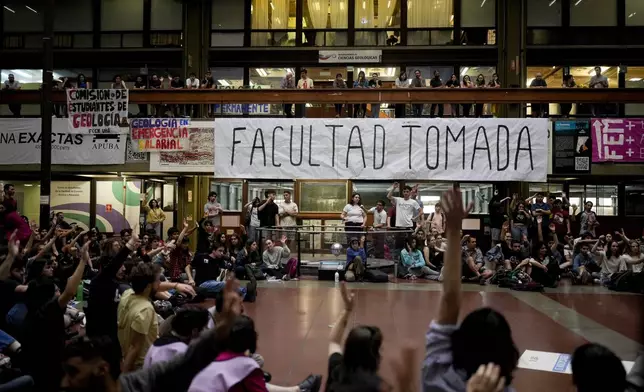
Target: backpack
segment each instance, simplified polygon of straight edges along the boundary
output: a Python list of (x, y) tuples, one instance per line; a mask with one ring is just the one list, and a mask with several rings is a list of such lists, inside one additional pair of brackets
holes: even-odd
[(635, 273), (632, 271), (624, 271), (611, 274), (609, 282), (605, 285), (611, 290), (621, 292), (642, 293), (644, 289), (643, 277), (642, 273)]
[(521, 291), (542, 292), (544, 291), (544, 286), (541, 284), (533, 281), (531, 282), (523, 283), (519, 283), (515, 284), (512, 288), (514, 290)]
[(297, 276), (297, 272), (298, 260), (295, 258), (290, 258), (286, 264), (285, 273), (290, 278), (296, 278)]

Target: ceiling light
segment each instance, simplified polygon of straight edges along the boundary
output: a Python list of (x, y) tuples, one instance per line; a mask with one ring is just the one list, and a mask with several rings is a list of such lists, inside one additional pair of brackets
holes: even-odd
[(481, 7), (480, 5), (481, 9), (485, 4), (487, 0), (482, 0)]
[(34, 184), (30, 184), (28, 183), (23, 185), (26, 187), (32, 187), (33, 185)]
[(469, 70), (469, 67), (464, 67), (461, 71), (461, 75), (466, 75)]
[(558, 0), (553, 0), (549, 3), (549, 7), (550, 7), (556, 3), (557, 1)]
[(262, 68), (257, 68), (256, 70), (259, 75), (263, 77), (264, 77), (268, 76), (267, 72)]
[(575, 6), (579, 5), (582, 1), (583, 0), (577, 0), (575, 4), (573, 5)]
[(636, 15), (636, 12), (631, 13), (628, 17), (629, 18), (630, 18)]
[(25, 6), (26, 8), (33, 12), (37, 14), (38, 12), (34, 9), (26, 5)]
[(642, 81), (642, 78), (630, 78), (629, 81), (633, 82), (637, 82)]
[(15, 14), (15, 11), (12, 9), (6, 6), (4, 6), (4, 10), (5, 9)]
[(229, 81), (223, 80), (218, 80), (218, 81), (221, 85), (227, 87), (231, 85), (227, 82)]

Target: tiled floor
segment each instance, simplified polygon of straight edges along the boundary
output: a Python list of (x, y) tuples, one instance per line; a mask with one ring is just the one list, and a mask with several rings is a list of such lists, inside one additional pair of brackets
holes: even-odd
[[(571, 354), (575, 347), (588, 341), (594, 341), (608, 346), (625, 360), (634, 360), (640, 343), (643, 343), (643, 330), (639, 318), (644, 305), (644, 297), (625, 294), (616, 294), (599, 287), (575, 287), (563, 285), (544, 294), (509, 291), (492, 286), (465, 285), (464, 290), (462, 315), (480, 306), (489, 306), (503, 312), (511, 325), (515, 341), (521, 353), (527, 349)], [(342, 307), (339, 290), (332, 282), (300, 281), (296, 282), (261, 282), (257, 303), (246, 304), (246, 311), (255, 320), (259, 335), (259, 351), (266, 359), (266, 370), (273, 374), (273, 382), (280, 385), (293, 385), (311, 372), (326, 374), (329, 327), (334, 322)], [(361, 324), (371, 324), (380, 327), (385, 337), (381, 375), (391, 380), (390, 361), (404, 343), (409, 343), (419, 348), (417, 363), (420, 367), (425, 332), (430, 321), (436, 315), (441, 284), (415, 282), (382, 284), (360, 283), (350, 286), (356, 292), (356, 305), (349, 327)], [(519, 369), (515, 374), (514, 384), (518, 391), (572, 391), (570, 376), (560, 374)]]

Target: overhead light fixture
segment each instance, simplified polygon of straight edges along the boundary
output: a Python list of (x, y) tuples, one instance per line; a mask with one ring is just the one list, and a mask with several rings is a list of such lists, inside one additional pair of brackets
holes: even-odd
[(32, 184), (26, 183), (28, 184), (24, 184), (25, 187), (33, 187), (33, 184)]
[(218, 81), (221, 85), (227, 87), (231, 85), (227, 82), (229, 81), (223, 80), (218, 80)]
[(482, 0), (481, 7), (480, 5), (481, 9), (485, 4), (487, 0)]
[(583, 0), (577, 0), (575, 4), (573, 5), (575, 6), (579, 5)]
[(549, 7), (550, 7), (556, 3), (557, 1), (558, 0), (553, 0), (549, 3)]
[(256, 70), (259, 75), (263, 77), (264, 77), (268, 76), (267, 72), (262, 68), (257, 68)]
[(630, 78), (629, 81), (633, 82), (637, 82), (642, 81), (642, 78)]
[(26, 8), (35, 13), (38, 14), (38, 12), (34, 9), (26, 5), (25, 6)]
[(19, 70), (11, 70), (10, 74), (11, 73), (14, 73), (12, 74), (16, 75), (20, 76), (24, 78), (28, 78), (31, 79), (32, 77), (32, 75), (26, 72)]
[(464, 75), (468, 73), (466, 72), (468, 72), (470, 68), (468, 67), (464, 67), (461, 71), (461, 75)]
[(636, 12), (631, 13), (628, 17), (629, 18), (631, 18), (636, 15)]
[(4, 6), (4, 10), (5, 8), (6, 10), (15, 14), (15, 11), (12, 9), (6, 6)]

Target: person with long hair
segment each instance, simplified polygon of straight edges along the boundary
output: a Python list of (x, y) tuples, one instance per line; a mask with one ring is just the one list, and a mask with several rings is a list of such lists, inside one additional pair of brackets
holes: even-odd
[(459, 188), (455, 187), (443, 194), (441, 202), (446, 219), (447, 248), (443, 270), (443, 288), (440, 299), (437, 317), (431, 322), (426, 338), (426, 352), (422, 370), (422, 387), (425, 392), (440, 390), (445, 391), (465, 391), (467, 380), (476, 375), (481, 366), (492, 364), (498, 366), (500, 384), (505, 386), (504, 390), (508, 390), (512, 380), (512, 375), (517, 366), (519, 353), (513, 340), (510, 326), (502, 314), (490, 308), (477, 309), (468, 314), (458, 326), (458, 320), (462, 301), (461, 286), (462, 266), (461, 262), (460, 233), (463, 221), (474, 206), (472, 202), (464, 209), (462, 196)]
[[(464, 75), (462, 79), (461, 88), (474, 88), (474, 84), (473, 84), (469, 75)], [(464, 103), (462, 104), (463, 110), (463, 117), (470, 117), (470, 113), (472, 105), (471, 103)]]
[(602, 244), (606, 242), (606, 238), (603, 234), (590, 250), (596, 257), (596, 262), (601, 268), (599, 275), (599, 283), (604, 285), (608, 283), (614, 273), (625, 271), (627, 268), (625, 261), (622, 257), (622, 253), (618, 241), (610, 241), (607, 246), (606, 250), (600, 249)]
[(252, 201), (246, 204), (244, 208), (245, 212), (245, 224), (248, 238), (253, 240), (257, 240), (257, 230), (260, 226), (260, 222), (258, 214), (258, 208), (261, 203), (260, 197), (255, 197)]
[[(396, 79), (394, 84), (394, 88), (398, 89), (403, 88), (410, 88), (410, 82), (405, 71), (401, 71), (398, 78)], [(395, 104), (395, 118), (404, 118), (406, 114), (406, 105), (403, 103)]]
[(366, 223), (366, 212), (361, 202), (361, 198), (359, 193), (353, 193), (349, 202), (344, 208), (341, 214), (341, 217), (345, 224), (345, 231), (347, 235), (347, 244), (356, 234), (351, 232), (361, 231), (364, 230)]
[[(366, 102), (362, 104), (353, 104), (353, 118), (366, 118), (366, 113), (367, 107)], [(364, 71), (360, 71), (358, 75), (358, 80), (354, 81), (353, 88), (369, 88), (368, 81), (366, 80), (366, 76)]]
[(156, 199), (151, 199), (145, 207), (146, 214), (146, 229), (150, 230), (154, 230), (157, 236), (161, 237), (161, 226), (163, 222), (166, 218), (165, 214)]
[[(482, 73), (477, 76), (476, 83), (476, 88), (486, 88), (486, 82), (485, 77)], [(476, 103), (475, 106), (475, 117), (479, 118), (483, 117), (484, 108), (484, 104), (482, 103)]]

